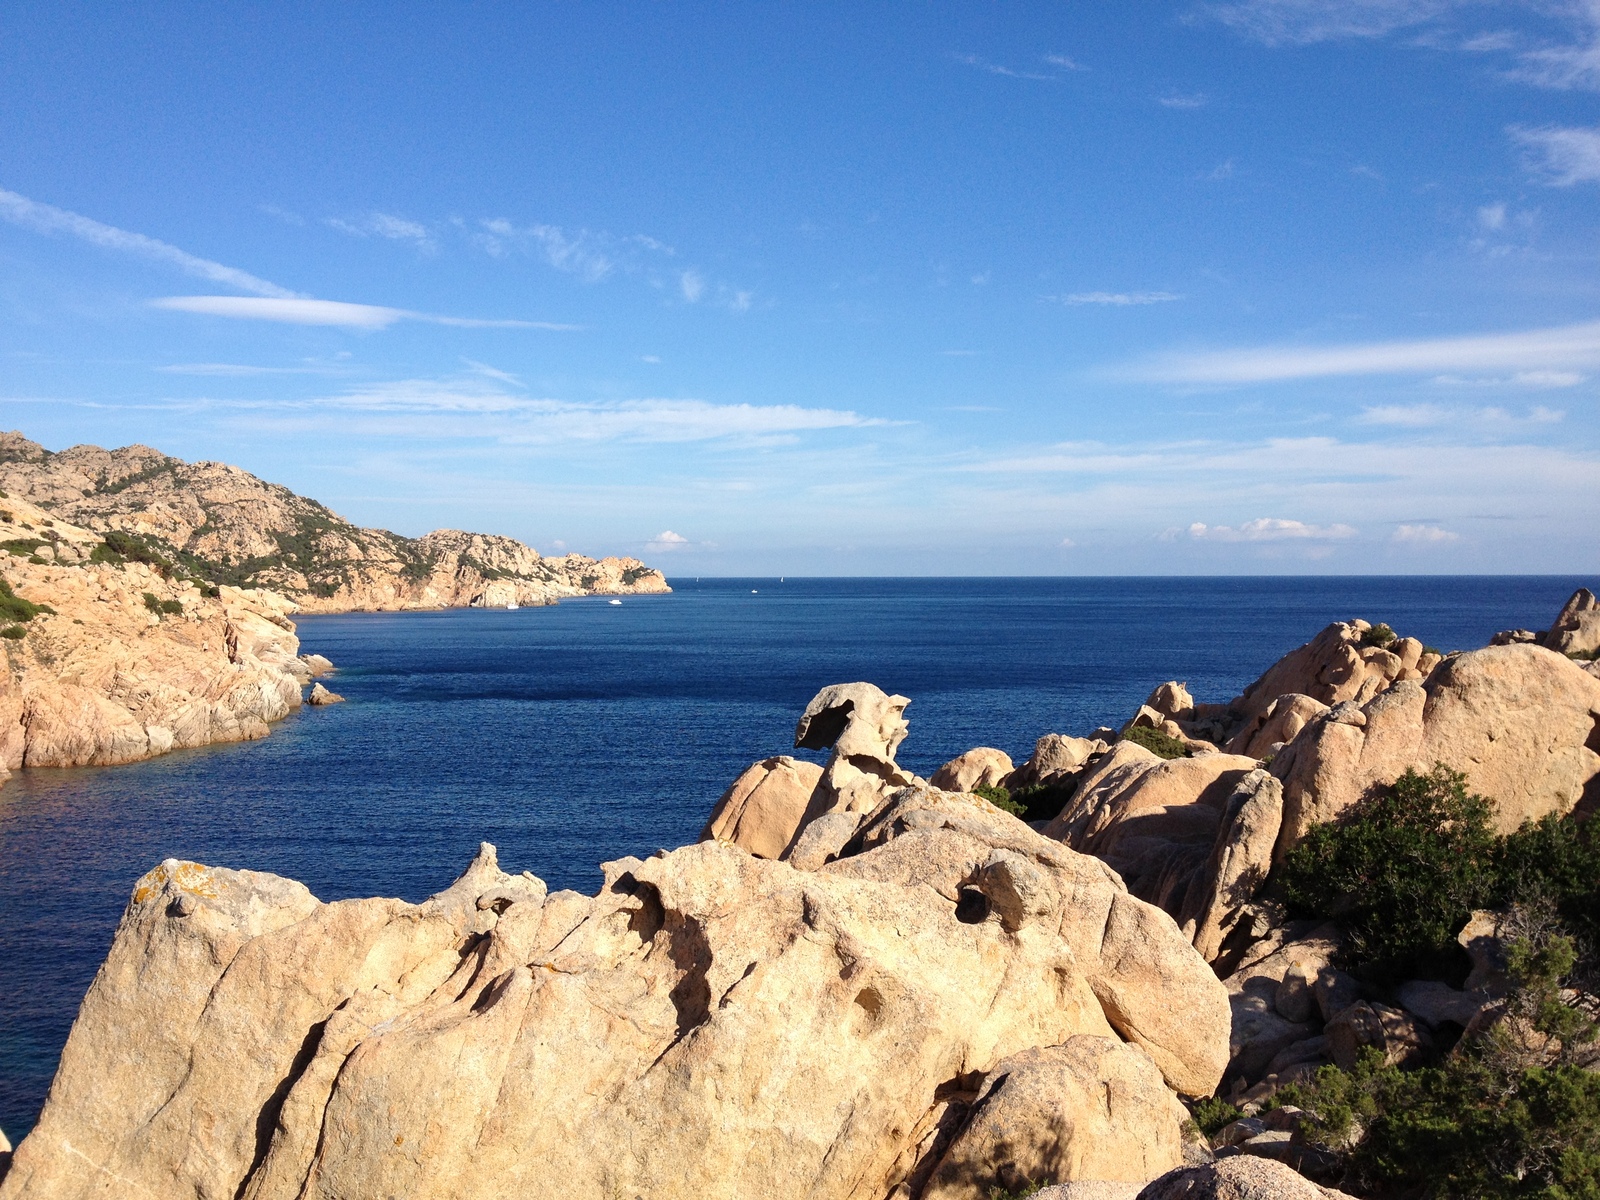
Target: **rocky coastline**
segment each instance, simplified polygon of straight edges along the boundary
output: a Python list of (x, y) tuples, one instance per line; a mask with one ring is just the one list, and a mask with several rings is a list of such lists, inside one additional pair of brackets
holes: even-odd
[[(419, 905), (384, 898), (323, 903), (293, 880), (169, 859), (137, 881), (109, 954), (80, 1009), (42, 1115), (0, 1182), (0, 1200), (55, 1200), (111, 1194), (231, 1198), (488, 1197), (555, 1192), (658, 1200), (811, 1196), (820, 1200), (1174, 1200), (1403, 1194), (1369, 1189), (1308, 1089), (1435, 1064), (1514, 1045), (1582, 1092), (1594, 1067), (1573, 1024), (1545, 1027), (1549, 1001), (1577, 1012), (1583, 987), (1562, 983), (1533, 1009), (1522, 1000), (1510, 909), (1474, 911), (1448, 934), (1470, 976), (1385, 977), (1365, 972), (1353, 910), (1308, 920), (1283, 899), (1283, 878), (1326, 833), (1432, 782), (1466, 781), (1489, 801), (1442, 822), (1445, 835), (1476, 819), (1484, 845), (1522, 830), (1571, 830), (1600, 805), (1600, 603), (1581, 590), (1546, 632), (1509, 631), (1486, 648), (1446, 655), (1359, 619), (1329, 626), (1228, 703), (1198, 704), (1180, 681), (1162, 683), (1120, 729), (1044, 734), (1023, 764), (988, 746), (966, 751), (924, 781), (895, 762), (911, 701), (861, 681), (823, 688), (799, 717), (794, 746), (829, 753), (824, 765), (781, 754), (754, 762), (715, 803), (698, 843), (604, 864), (601, 890), (589, 897), (503, 870), (487, 843), (452, 886)], [(1587, 1172), (1579, 1150), (1507, 1170)], [(271, 638), (250, 653), (282, 670), (294, 648)], [(1338, 1135), (1354, 1146), (1382, 1115)]]
[(111, 451), (82, 445), (54, 454), (14, 432), (0, 435), (0, 639), (9, 667), (0, 680), (0, 780), (17, 768), (117, 765), (184, 748), (267, 737), (269, 725), (300, 706), (308, 684), (317, 707), (343, 698), (312, 681), (334, 669), (321, 655), (301, 655), (292, 614), (479, 606), (536, 606), (584, 595), (652, 594), (670, 591), (661, 573), (632, 558), (545, 557), (515, 539), (441, 529), (418, 539), (353, 526), (315, 502), (222, 463), (189, 464), (140, 445)]

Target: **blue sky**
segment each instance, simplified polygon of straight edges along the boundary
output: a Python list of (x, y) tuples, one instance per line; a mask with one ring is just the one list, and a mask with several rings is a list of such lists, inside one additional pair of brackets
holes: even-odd
[(5, 5), (0, 24), (0, 423), (50, 445), (148, 443), (183, 457), (227, 460), (323, 500), (351, 519), (415, 534), (444, 525), (515, 534), (548, 552), (635, 553), (677, 574), (949, 574), (1582, 571), (1600, 570), (1600, 0), (1507, 4), (1417, 0), (1244, 0), (1234, 3), (999, 5)]

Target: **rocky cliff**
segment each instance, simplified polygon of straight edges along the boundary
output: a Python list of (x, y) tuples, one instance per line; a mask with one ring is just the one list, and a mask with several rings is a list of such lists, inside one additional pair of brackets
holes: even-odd
[(188, 463), (139, 444), (110, 451), (86, 444), (53, 453), (16, 432), (0, 434), (0, 489), (42, 510), (48, 519), (25, 530), (6, 530), (8, 547), (53, 561), (79, 562), (81, 545), (54, 537), (51, 521), (69, 523), (100, 535), (102, 556), (139, 559), (203, 584), (270, 589), (288, 597), (306, 612), (546, 604), (578, 595), (662, 592), (669, 590), (662, 573), (633, 558), (546, 557), (513, 538), (445, 529), (412, 539), (384, 530), (357, 527), (319, 503), (229, 465), (210, 462)]

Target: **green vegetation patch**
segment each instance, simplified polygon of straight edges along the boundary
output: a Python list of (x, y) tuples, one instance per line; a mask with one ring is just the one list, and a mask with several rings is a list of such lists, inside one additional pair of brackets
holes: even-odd
[(1377, 623), (1362, 633), (1360, 644), (1365, 647), (1384, 647), (1396, 640), (1396, 635), (1392, 628), (1386, 623)]
[(41, 613), (54, 614), (55, 610), (48, 605), (32, 603), (16, 595), (7, 581), (0, 579), (0, 620), (25, 623)]
[(0, 541), (0, 548), (13, 555), (21, 557), (33, 556), (40, 546), (47, 544), (45, 539), (20, 538)]
[(1273, 874), (1292, 915), (1336, 919), (1346, 931), (1348, 964), (1366, 978), (1385, 982), (1419, 975), (1449, 976), (1460, 955), (1454, 938), (1475, 908), (1482, 907), (1493, 893), (1496, 843), (1489, 800), (1467, 793), (1464, 776), (1440, 765), (1424, 776), (1410, 769), (1398, 781), (1350, 807), (1337, 822), (1314, 827)]
[(1164, 759), (1175, 759), (1188, 756), (1189, 750), (1185, 743), (1161, 730), (1147, 726), (1135, 726), (1128, 729), (1121, 735), (1121, 739), (1141, 746)]
[(1076, 779), (1063, 783), (1037, 784), (1012, 791), (1002, 786), (978, 785), (971, 790), (997, 807), (1025, 821), (1048, 821), (1058, 815), (1075, 792)]
[(27, 630), (22, 625), (12, 625), (0, 630), (0, 637), (10, 640), (20, 640), (26, 637)]

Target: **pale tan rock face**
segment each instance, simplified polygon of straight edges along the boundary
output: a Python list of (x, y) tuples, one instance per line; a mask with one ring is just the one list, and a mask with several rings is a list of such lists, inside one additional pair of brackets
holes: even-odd
[[(271, 724), (302, 703), (291, 602), (270, 592), (223, 588), (217, 598), (207, 598), (192, 584), (167, 580), (142, 564), (37, 564), (12, 556), (0, 556), (0, 573), (19, 597), (54, 608), (23, 623), (24, 637), (3, 642), (9, 670), (0, 681), (0, 753), (5, 767), (111, 765), (144, 759), (176, 748), (265, 737)], [(180, 612), (152, 612), (145, 596), (178, 605)]]
[(1037, 784), (1057, 782), (1079, 771), (1094, 755), (1104, 753), (1108, 748), (1106, 743), (1095, 739), (1075, 737), (1051, 733), (1038, 739), (1033, 753), (1028, 760), (1000, 782), (1012, 790)]
[(1136, 1200), (1352, 1200), (1347, 1194), (1315, 1184), (1284, 1164), (1251, 1155), (1239, 1155), (1201, 1166), (1179, 1168), (1152, 1182), (1137, 1194)]
[(1466, 774), (1469, 788), (1494, 800), (1497, 829), (1509, 833), (1526, 820), (1600, 803), (1600, 690), (1595, 679), (1563, 656), (1531, 644), (1492, 646), (1453, 657), (1435, 669), (1424, 686), (1404, 680), (1360, 708), (1344, 705), (1318, 717), (1273, 761), (1272, 770), (1284, 783), (1284, 817), (1277, 850), (1280, 859), (1312, 825), (1331, 820), (1374, 786), (1390, 784), (1410, 766), (1424, 772), (1437, 763)]
[(1132, 892), (1176, 915), (1195, 872), (1209, 859), (1230, 796), (1243, 778), (1258, 767), (1253, 759), (1221, 754), (1164, 760), (1129, 742), (1121, 742), (1083, 781), (1062, 812), (1043, 829), (1044, 834), (1104, 860), (1121, 874)]
[(1029, 1049), (1003, 1059), (985, 1076), (965, 1125), (934, 1172), (920, 1200), (988, 1200), (992, 1186), (1019, 1189), (1035, 1181), (1115, 1180), (1145, 1183), (1182, 1163), (1182, 1127), (1189, 1114), (1166, 1086), (1148, 1055), (1118, 1039), (1080, 1035), (1059, 1046)]
[(799, 832), (822, 815), (833, 813), (868, 813), (896, 789), (919, 781), (895, 762), (895, 752), (910, 730), (903, 713), (910, 700), (900, 695), (891, 696), (869, 682), (831, 685), (816, 693), (796, 725), (795, 748), (833, 751), (798, 827)]
[(1261, 761), (1274, 752), (1274, 747), (1291, 742), (1313, 718), (1328, 711), (1329, 706), (1308, 696), (1292, 694), (1277, 697), (1262, 713), (1239, 730), (1225, 746), (1227, 753), (1245, 755)]
[[(1329, 707), (1350, 699), (1362, 704), (1401, 678), (1420, 679), (1427, 661), (1420, 658), (1408, 669), (1402, 656), (1378, 647), (1362, 647), (1361, 636), (1371, 627), (1365, 621), (1333, 623), (1310, 642), (1282, 657), (1228, 706), (1235, 721), (1247, 728), (1259, 724), (1268, 709), (1281, 695), (1300, 694)], [(1415, 647), (1420, 657), (1420, 643)]]
[(940, 767), (930, 778), (931, 785), (942, 790), (965, 793), (978, 786), (996, 787), (1015, 769), (1012, 760), (1004, 751), (988, 747), (979, 747), (961, 754)]
[(1559, 653), (1592, 655), (1600, 650), (1600, 602), (1588, 588), (1580, 588), (1566, 603), (1544, 637), (1543, 645)]
[[(171, 558), (181, 551), (212, 565), (208, 578), (230, 579), (290, 596), (307, 612), (549, 604), (570, 595), (669, 592), (663, 574), (632, 558), (593, 559), (574, 554), (548, 558), (513, 538), (442, 529), (413, 540), (385, 530), (359, 528), (316, 502), (223, 463), (188, 463), (140, 445), (111, 450), (79, 445), (54, 454), (17, 433), (0, 434), (0, 487), (19, 500), (18, 521), (35, 512), (55, 521), (69, 555), (88, 551), (105, 531), (118, 530), (144, 538)], [(67, 535), (63, 523), (95, 533), (87, 539)], [(0, 521), (0, 541), (11, 536)], [(240, 564), (253, 564), (246, 577)]]
[[(648, 860), (607, 864), (607, 886), (592, 900), (500, 872), (488, 847), (459, 882), (422, 906), (378, 899), (321, 904), (290, 880), (171, 862), (142, 879), (71, 1035), (45, 1110), (0, 1189), (3, 1200), (151, 1194), (211, 1200), (375, 1196), (483, 1198), (543, 1194), (554, 1179), (574, 1195), (644, 1195), (654, 1200), (885, 1197), (908, 1178), (927, 1176), (948, 1099), (1028, 1048), (1107, 1038), (1103, 1053), (1079, 1055), (1134, 1110), (1176, 1116), (1157, 1083), (1200, 1095), (1215, 1087), (1228, 1051), (1226, 992), (1164, 914), (1126, 894), (1109, 872), (974, 798), (910, 788), (869, 819), (860, 850), (812, 874), (711, 841)], [(1065, 1086), (1056, 1094), (1084, 1128), (1115, 1129), (1119, 1118), (1076, 1107)]]
[(822, 776), (822, 769), (813, 763), (787, 756), (775, 756), (752, 765), (743, 772), (716, 803), (699, 840), (726, 840), (759, 857), (776, 860), (795, 837), (814, 791)]

